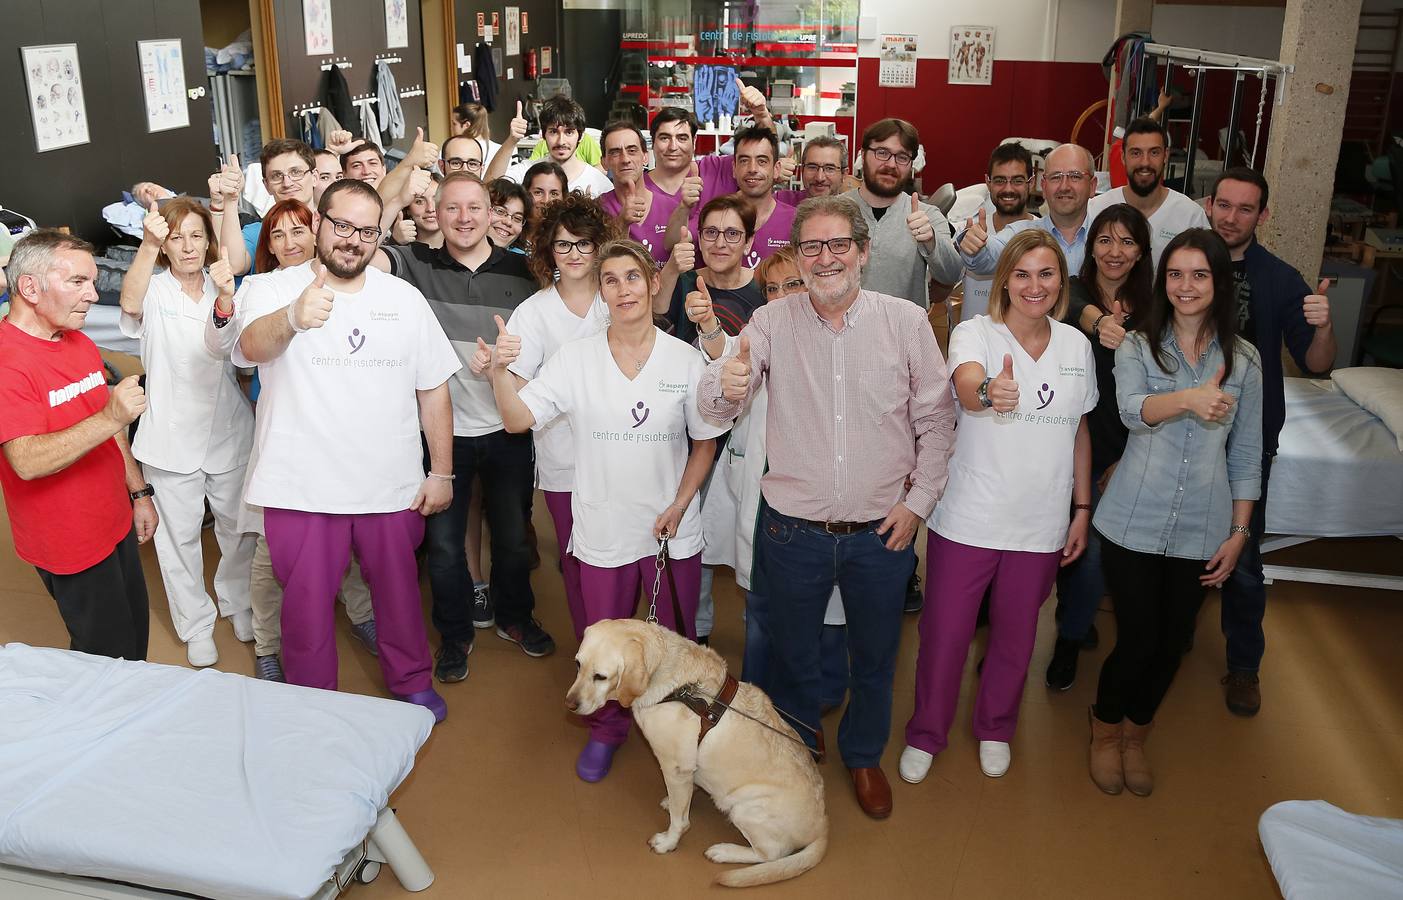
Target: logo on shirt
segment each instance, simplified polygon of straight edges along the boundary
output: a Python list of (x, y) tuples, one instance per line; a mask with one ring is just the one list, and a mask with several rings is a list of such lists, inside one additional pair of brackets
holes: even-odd
[(350, 353), (354, 354), (364, 347), (366, 339), (366, 337), (358, 328), (353, 330), (351, 334), (347, 336), (347, 341), (351, 348)]
[[(1047, 407), (1052, 401), (1056, 391), (1051, 389), (1047, 383), (1043, 383), (1040, 390), (1037, 393), (1037, 397), (1042, 403), (1035, 409), (1041, 410)], [(1044, 391), (1047, 395), (1044, 400)]]
[[(630, 411), (632, 417), (635, 423), (631, 428), (639, 428), (647, 419), (650, 412), (643, 401), (639, 401)], [(641, 418), (638, 412), (642, 411)]]
[(51, 408), (57, 407), (72, 400), (77, 397), (104, 384), (102, 373), (95, 371), (81, 379), (61, 388), (49, 391), (49, 403)]

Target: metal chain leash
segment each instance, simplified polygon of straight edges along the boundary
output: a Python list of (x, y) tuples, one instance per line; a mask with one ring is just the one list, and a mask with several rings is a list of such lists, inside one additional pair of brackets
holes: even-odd
[(668, 547), (669, 533), (664, 529), (659, 542), (659, 549), (655, 559), (655, 578), (651, 593), (650, 605), (646, 621), (652, 624), (659, 624), (656, 609), (658, 597), (660, 592), (661, 578), (665, 568), (668, 557)]

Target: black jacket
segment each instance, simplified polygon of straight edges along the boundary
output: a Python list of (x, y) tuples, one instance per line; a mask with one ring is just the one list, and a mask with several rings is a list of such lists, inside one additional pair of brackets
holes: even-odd
[(345, 78), (338, 66), (333, 64), (323, 77), (320, 95), (321, 104), (341, 123), (343, 128), (355, 129), (360, 121), (351, 99), (351, 93)]
[(498, 92), (498, 76), (493, 61), (491, 50), (491, 46), (485, 43), (478, 43), (474, 51), (474, 63), (475, 79), (479, 87), (480, 101), (489, 112), (494, 111)]

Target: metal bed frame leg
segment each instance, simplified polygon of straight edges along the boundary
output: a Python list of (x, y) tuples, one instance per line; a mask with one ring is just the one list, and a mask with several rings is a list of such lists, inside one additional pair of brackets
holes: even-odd
[(404, 889), (411, 892), (420, 892), (434, 883), (434, 874), (391, 809), (387, 807), (381, 811), (368, 839), (368, 859), (376, 862), (387, 863)]

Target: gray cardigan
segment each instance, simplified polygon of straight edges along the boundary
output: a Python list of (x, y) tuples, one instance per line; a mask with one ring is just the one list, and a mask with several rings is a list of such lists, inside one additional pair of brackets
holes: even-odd
[(858, 205), (871, 231), (870, 258), (862, 276), (862, 287), (868, 290), (908, 299), (925, 308), (929, 307), (928, 283), (931, 278), (944, 285), (957, 284), (963, 275), (963, 265), (952, 241), (948, 222), (937, 207), (922, 202), (921, 206), (929, 217), (935, 232), (935, 249), (929, 252), (915, 241), (906, 226), (911, 198), (905, 193), (894, 202), (880, 221), (856, 188), (843, 194)]

